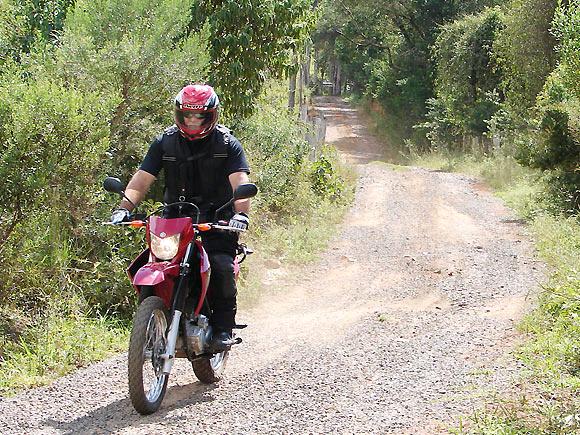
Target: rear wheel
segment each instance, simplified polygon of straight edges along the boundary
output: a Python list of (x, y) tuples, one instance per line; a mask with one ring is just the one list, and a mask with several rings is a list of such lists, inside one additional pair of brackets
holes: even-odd
[(228, 350), (216, 354), (211, 357), (199, 359), (192, 361), (193, 371), (200, 382), (208, 384), (215, 383), (221, 379), (229, 354)]
[(168, 380), (168, 375), (162, 372), (164, 360), (160, 357), (165, 353), (167, 342), (167, 316), (165, 306), (162, 300), (156, 296), (152, 296), (145, 299), (138, 308), (134, 318), (133, 326), (130, 341), (128, 359), (128, 371), (129, 391), (132, 404), (138, 412), (145, 415), (153, 413), (158, 410), (165, 394)]

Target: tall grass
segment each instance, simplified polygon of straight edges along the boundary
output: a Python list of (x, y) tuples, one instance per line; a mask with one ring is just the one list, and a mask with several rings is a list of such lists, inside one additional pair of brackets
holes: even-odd
[(129, 330), (127, 326), (111, 319), (90, 317), (84, 314), (68, 315), (59, 310), (55, 310), (36, 320), (32, 326), (28, 327), (16, 342), (4, 341), (2, 355), (0, 362), (0, 395), (10, 395), (22, 388), (31, 387), (47, 384), (55, 379), (76, 369), (114, 354), (126, 348)]

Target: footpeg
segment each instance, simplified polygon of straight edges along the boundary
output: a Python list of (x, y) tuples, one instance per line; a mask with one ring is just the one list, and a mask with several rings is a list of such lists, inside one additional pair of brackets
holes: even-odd
[(241, 344), (243, 340), (242, 339), (241, 337), (235, 337), (228, 341), (228, 345), (231, 346), (238, 344)]

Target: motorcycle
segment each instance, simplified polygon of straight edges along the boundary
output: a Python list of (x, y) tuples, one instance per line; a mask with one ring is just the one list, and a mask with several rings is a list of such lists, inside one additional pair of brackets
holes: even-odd
[[(144, 415), (157, 412), (165, 395), (170, 373), (176, 358), (187, 358), (191, 363), (195, 376), (203, 383), (213, 383), (219, 380), (225, 368), (229, 351), (214, 352), (209, 345), (212, 335), (212, 328), (209, 322), (212, 310), (207, 299), (207, 293), (210, 277), (210, 266), (209, 259), (200, 239), (200, 233), (208, 231), (244, 232), (238, 228), (228, 226), (226, 221), (199, 223), (200, 211), (196, 204), (182, 201), (166, 205), (148, 216), (137, 216), (121, 224), (136, 228), (146, 227), (147, 248), (131, 263), (126, 272), (139, 297), (139, 305), (134, 316), (128, 355), (128, 379), (130, 398), (136, 411)], [(258, 193), (255, 184), (247, 183), (239, 186), (234, 192), (233, 198), (215, 212), (214, 220), (222, 210), (232, 205), (234, 201), (253, 197)], [(103, 184), (105, 190), (118, 194), (130, 201), (125, 195), (124, 186), (118, 178), (108, 177)], [(234, 265), (236, 279), (239, 272), (239, 265), (252, 251), (240, 243)], [(177, 212), (178, 217), (165, 217), (158, 215), (170, 209)], [(228, 345), (228, 349), (242, 342), (234, 336)], [(191, 210), (196, 212), (196, 221), (191, 216)]]

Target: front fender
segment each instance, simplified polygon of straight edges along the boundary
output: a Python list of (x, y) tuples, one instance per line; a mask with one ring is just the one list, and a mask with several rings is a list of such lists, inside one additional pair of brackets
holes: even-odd
[(164, 281), (169, 277), (174, 277), (178, 275), (179, 271), (179, 264), (172, 264), (168, 262), (152, 262), (146, 264), (137, 271), (133, 278), (133, 285), (138, 286), (153, 286)]

